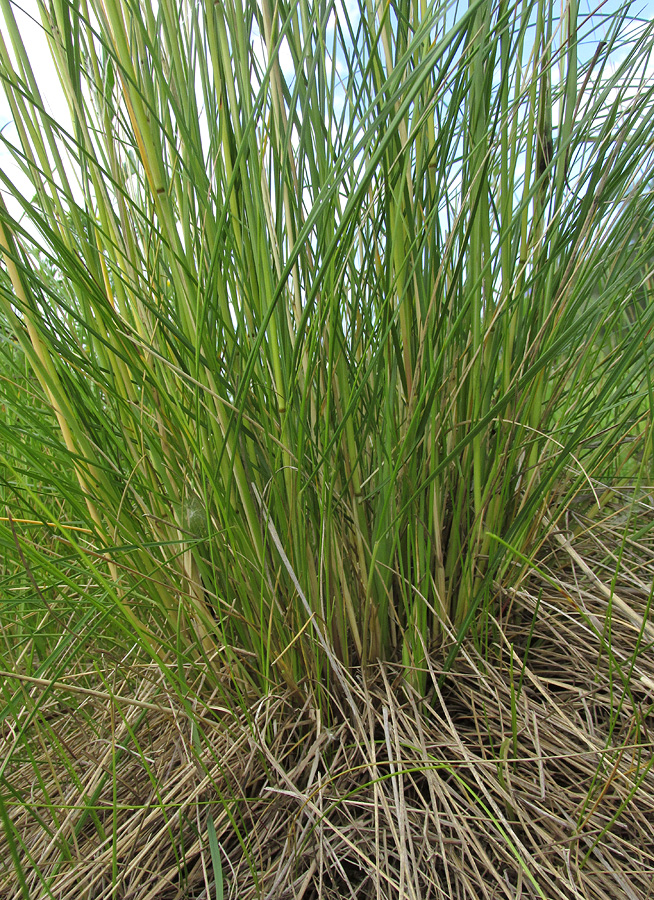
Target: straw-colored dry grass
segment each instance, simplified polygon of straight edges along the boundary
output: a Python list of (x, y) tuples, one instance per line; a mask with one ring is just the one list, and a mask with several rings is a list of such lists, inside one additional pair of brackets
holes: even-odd
[[(431, 695), (423, 706), (393, 666), (376, 667), (334, 692), (333, 706), (341, 715), (327, 728), (316, 709), (281, 695), (261, 699), (239, 715), (226, 711), (217, 695), (192, 713), (162, 690), (159, 670), (105, 663), (105, 684), (97, 682), (98, 696), (53, 690), (30, 725), (35, 760), (12, 759), (6, 779), (27, 802), (13, 812), (24, 846), (21, 856), (31, 897), (155, 900), (217, 897), (207, 837), (207, 816), (212, 816), (221, 851), (225, 898), (252, 898), (421, 898), (650, 898), (654, 871), (654, 774), (652, 770), (654, 661), (650, 640), (631, 623), (647, 611), (651, 550), (622, 540), (609, 522), (568, 523), (587, 530), (571, 555), (567, 535), (555, 534), (538, 570), (502, 604), (501, 642), (489, 659), (482, 659), (469, 641), (442, 687), (438, 685), (439, 657), (429, 656)], [(602, 543), (622, 549), (622, 567), (612, 590), (630, 609), (628, 614), (614, 604), (610, 642), (603, 629), (607, 606), (601, 567), (608, 557)], [(0, 876), (1, 898), (22, 896), (12, 870)], [(2, 738), (10, 743), (19, 724), (6, 719)], [(34, 699), (43, 696), (43, 687), (23, 683)], [(9, 859), (6, 837), (1, 837), (0, 858)], [(76, 848), (70, 859), (62, 858), (61, 847)], [(37, 869), (50, 885), (49, 895), (40, 884)], [(107, 701), (108, 688), (126, 700)], [(90, 803), (98, 822), (81, 812)], [(112, 865), (120, 874), (112, 893)], [(204, 693), (198, 682), (188, 694)]]

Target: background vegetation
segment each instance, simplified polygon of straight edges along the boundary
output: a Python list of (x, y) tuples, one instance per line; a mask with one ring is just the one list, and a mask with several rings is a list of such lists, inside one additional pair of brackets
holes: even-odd
[[(0, 75), (15, 129), (0, 138), (23, 172), (1, 171), (0, 240), (1, 415), (3, 716), (8, 751), (2, 766), (2, 813), (11, 859), (9, 896), (67, 896), (83, 855), (76, 841), (89, 829), (109, 855), (100, 896), (123, 896), (126, 866), (120, 836), (119, 772), (139, 758), (174, 847), (166, 801), (135, 721), (112, 705), (120, 694), (141, 723), (171, 705), (189, 724), (188, 751), (223, 799), (219, 821), (236, 835), (258, 896), (281, 896), (285, 882), (258, 883), (266, 866), (247, 845), (248, 825), (230, 805), (237, 788), (220, 765), (224, 735), (247, 734), (268, 749), (246, 765), (269, 778), (290, 751), (275, 744), (279, 728), (296, 751), (313, 731), (327, 773), (342, 746), (357, 746), (365, 767), (383, 745), (396, 760), (421, 741), (402, 737), (392, 752), (388, 712), (374, 724), (368, 685), (382, 660), (393, 665), (418, 718), (432, 715), (452, 665), (508, 684), (509, 741), (486, 720), (491, 758), (518, 758), (525, 657), (548, 601), (575, 615), (605, 661), (612, 722), (599, 740), (609, 746), (617, 733), (614, 701), (644, 742), (649, 707), (631, 693), (634, 681), (647, 690), (651, 600), (652, 350), (652, 26), (627, 14), (587, 17), (572, 0), (559, 11), (550, 0), (450, 3), (241, 2), (143, 5), (122, 0), (37, 3), (70, 113), (71, 127), (50, 117), (13, 2), (1, 0)], [(111, 753), (84, 790), (71, 743), (47, 724), (51, 715), (68, 716), (77, 741), (94, 722), (87, 704), (108, 698)], [(197, 820), (205, 891), (221, 896), (223, 835), (203, 806)], [(540, 888), (515, 835), (508, 855), (537, 897), (560, 890), (555, 874)], [(398, 875), (377, 882), (377, 895), (412, 896), (405, 843)], [(190, 890), (192, 868), (182, 847), (158, 872), (176, 872), (175, 891)], [(577, 824), (595, 812), (597, 774), (592, 769)], [(36, 824), (51, 837), (38, 863), (25, 832)], [(65, 813), (63, 778), (77, 787), (75, 824)], [(583, 579), (603, 603), (601, 614), (584, 607)], [(28, 783), (35, 783), (52, 822), (28, 802)], [(564, 578), (549, 555), (557, 546), (576, 575)], [(582, 558), (580, 544), (601, 525), (591, 559)], [(626, 796), (629, 804), (650, 773), (647, 761)], [(612, 648), (621, 628), (629, 635), (627, 658)], [(619, 589), (628, 556), (632, 596)], [(111, 808), (97, 807), (102, 791), (112, 789)]]

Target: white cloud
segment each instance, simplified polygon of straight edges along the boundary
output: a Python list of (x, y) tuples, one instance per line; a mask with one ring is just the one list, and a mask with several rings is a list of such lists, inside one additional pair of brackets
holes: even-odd
[[(21, 4), (12, 4), (17, 27), (28, 55), (31, 69), (39, 91), (45, 110), (59, 126), (70, 132), (72, 127), (67, 100), (61, 87), (45, 31), (42, 24), (36, 0), (22, 0)], [(0, 147), (0, 167), (13, 182), (17, 189), (28, 198), (34, 193), (29, 180), (15, 160), (10, 150), (3, 143)], [(4, 137), (15, 146), (19, 146), (18, 134), (13, 122), (11, 110), (4, 91), (0, 91), (0, 125)], [(6, 21), (0, 19), (0, 29), (15, 69), (20, 75), (15, 52), (11, 43)], [(20, 207), (3, 188), (3, 196), (11, 213), (17, 215)]]

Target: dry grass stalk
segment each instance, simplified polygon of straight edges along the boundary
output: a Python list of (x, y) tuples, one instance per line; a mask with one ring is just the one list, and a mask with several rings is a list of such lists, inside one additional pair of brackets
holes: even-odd
[[(118, 897), (131, 900), (185, 900), (215, 897), (205, 822), (212, 815), (222, 855), (226, 897), (307, 900), (314, 898), (536, 898), (646, 898), (654, 871), (654, 774), (652, 770), (652, 689), (654, 666), (651, 648), (637, 648), (629, 617), (613, 621), (610, 648), (601, 633), (606, 601), (572, 556), (557, 550), (513, 596), (510, 619), (488, 622), (503, 635), (499, 653), (485, 660), (468, 644), (442, 689), (437, 657), (427, 657), (433, 693), (425, 706), (392, 666), (379, 667), (350, 682), (358, 716), (340, 694), (331, 698), (341, 717), (327, 727), (310, 702), (299, 708), (289, 696), (270, 696), (238, 714), (210, 702), (200, 720), (176, 700), (163, 697), (158, 673), (148, 668), (139, 675), (138, 706), (104, 702), (99, 695), (53, 692), (29, 726), (43, 782), (33, 785), (30, 805), (16, 808), (14, 822), (23, 842), (24, 863), (33, 900)], [(624, 562), (619, 590), (632, 601), (635, 613), (643, 616), (648, 599), (632, 587), (643, 575), (634, 552)], [(34, 772), (33, 761), (12, 759), (5, 777), (23, 797)], [(595, 524), (583, 539), (584, 560), (602, 570)], [(2, 900), (18, 900), (21, 892), (5, 869), (0, 885)], [(90, 815), (82, 822), (85, 804), (91, 805), (107, 836), (103, 843)], [(628, 667), (632, 678), (622, 692), (615, 672)], [(62, 753), (51, 751), (54, 742), (66, 748), (69, 769), (61, 768)], [(12, 741), (12, 723), (4, 721), (5, 741)], [(26, 685), (34, 701), (43, 687)], [(112, 864), (120, 874), (112, 893)], [(41, 886), (38, 873), (50, 883), (50, 894)], [(114, 778), (112, 758), (122, 748)], [(0, 856), (8, 859), (5, 836)], [(560, 591), (551, 585), (556, 570)]]

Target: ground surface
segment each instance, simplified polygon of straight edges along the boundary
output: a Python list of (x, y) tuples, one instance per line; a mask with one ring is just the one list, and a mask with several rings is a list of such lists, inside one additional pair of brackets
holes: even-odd
[[(562, 537), (518, 591), (502, 597), (489, 657), (483, 660), (469, 640), (448, 679), (438, 688), (442, 651), (431, 654), (428, 703), (421, 703), (393, 666), (376, 667), (333, 693), (337, 719), (328, 727), (312, 704), (299, 705), (286, 696), (271, 696), (230, 713), (218, 693), (201, 708), (168, 699), (155, 666), (111, 668), (110, 680), (83, 694), (22, 682), (25, 694), (40, 711), (30, 719), (3, 723), (5, 747), (11, 747), (20, 727), (32, 730), (31, 755), (12, 754), (5, 772), (7, 782), (28, 804), (7, 805), (24, 846), (16, 846), (30, 897), (159, 900), (220, 897), (207, 832), (209, 817), (215, 826), (225, 898), (317, 898), (586, 898), (650, 898), (654, 875), (654, 773), (652, 769), (654, 658), (647, 616), (649, 592), (639, 560), (646, 549), (632, 547), (632, 565), (624, 565), (607, 598), (598, 545), (575, 557)], [(13, 867), (5, 834), (0, 835), (0, 898), (25, 897)], [(107, 700), (108, 688), (122, 700)]]

